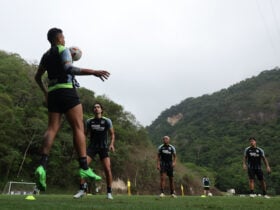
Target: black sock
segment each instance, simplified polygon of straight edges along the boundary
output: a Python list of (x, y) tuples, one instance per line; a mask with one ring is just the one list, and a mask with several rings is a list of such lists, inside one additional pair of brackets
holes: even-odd
[(46, 169), (48, 160), (48, 155), (44, 154), (43, 153), (39, 162), (39, 164), (43, 166), (44, 169)]
[(263, 196), (267, 195), (266, 194), (266, 191), (263, 191)]
[(87, 162), (87, 158), (85, 157), (80, 157), (79, 160), (80, 168), (84, 169), (82, 170), (87, 170), (88, 168)]
[(82, 184), (80, 184), (80, 190), (84, 190), (82, 191), (87, 192), (87, 186), (88, 186), (86, 182)]
[(250, 194), (254, 194), (254, 190), (250, 190)]
[(112, 188), (108, 186), (107, 187), (107, 193), (112, 193)]

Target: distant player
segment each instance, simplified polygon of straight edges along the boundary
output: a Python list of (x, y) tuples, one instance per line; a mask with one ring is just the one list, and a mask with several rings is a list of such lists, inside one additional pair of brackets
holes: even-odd
[(267, 173), (270, 173), (271, 171), (269, 164), (265, 156), (264, 150), (256, 146), (256, 140), (253, 136), (249, 138), (250, 146), (246, 148), (244, 152), (243, 163), (243, 169), (248, 171), (249, 183), (250, 193), (250, 197), (255, 197), (256, 195), (254, 191), (254, 180), (256, 175), (257, 177), (260, 182), (263, 193), (264, 198), (269, 198), (270, 197), (266, 195), (266, 184), (264, 178), (263, 172), (261, 166), (261, 160), (263, 160), (264, 164), (265, 164)]
[(170, 189), (170, 193), (172, 197), (176, 197), (174, 188), (175, 190), (173, 175), (173, 170), (176, 164), (176, 151), (175, 147), (170, 144), (170, 137), (164, 135), (163, 140), (163, 144), (162, 144), (158, 147), (157, 164), (157, 168), (160, 172), (160, 191), (161, 189), (160, 197), (164, 197), (165, 196), (164, 191), (166, 179), (167, 175), (169, 179)]
[(202, 179), (202, 183), (204, 191), (204, 195), (207, 196), (209, 195), (210, 185), (210, 181), (208, 177), (206, 176), (205, 175)]

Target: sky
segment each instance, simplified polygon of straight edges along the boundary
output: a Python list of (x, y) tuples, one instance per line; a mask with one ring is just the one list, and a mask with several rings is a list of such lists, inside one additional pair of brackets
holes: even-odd
[(50, 47), (46, 37), (47, 31), (54, 26), (63, 29), (66, 41), (66, 46), (78, 46), (83, 52), (82, 58), (73, 64), (78, 67), (109, 71), (111, 75), (107, 81), (103, 82), (97, 78), (89, 76), (78, 77), (81, 86), (94, 91), (96, 95), (105, 95), (116, 103), (122, 105), (124, 110), (133, 114), (141, 125), (148, 126), (165, 110), (189, 97), (198, 97), (205, 94), (210, 94), (254, 76), (265, 70), (270, 70), (278, 66), (280, 61), (280, 0), (117, 0), (82, 0), (78, 1), (70, 0), (1, 0), (0, 15), (0, 49), (10, 53), (16, 53), (29, 62), (38, 63), (43, 53)]

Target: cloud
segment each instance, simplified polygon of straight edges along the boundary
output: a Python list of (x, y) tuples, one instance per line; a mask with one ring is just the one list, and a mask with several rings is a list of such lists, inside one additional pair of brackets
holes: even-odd
[(111, 72), (111, 77), (104, 83), (92, 77), (84, 77), (78, 79), (84, 87), (94, 90), (98, 95), (104, 94), (121, 105), (128, 111), (134, 114), (143, 125), (148, 125), (164, 110), (186, 98), (212, 93), (242, 80), (279, 65), (280, 45), (280, 19), (279, 15), (280, 1), (240, 0), (213, 0), (209, 1), (199, 0), (146, 0), (136, 1), (122, 0), (118, 1), (108, 0), (101, 1), (85, 0), (79, 2), (71, 0), (50, 1), (16, 0), (3, 1), (0, 9), (1, 27), (1, 36), (0, 45), (3, 50), (17, 53), (27, 60), (39, 60), (42, 54), (49, 46), (46, 37), (47, 30), (54, 26), (63, 28), (66, 39), (66, 44), (78, 46), (83, 50), (83, 56), (76, 66), (98, 69), (105, 69)]

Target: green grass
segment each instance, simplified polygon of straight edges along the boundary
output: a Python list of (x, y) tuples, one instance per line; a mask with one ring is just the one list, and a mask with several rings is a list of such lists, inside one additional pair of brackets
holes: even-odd
[(157, 196), (135, 196), (115, 195), (113, 200), (107, 200), (104, 195), (98, 195), (86, 196), (81, 199), (73, 199), (71, 195), (39, 195), (35, 196), (36, 200), (26, 200), (24, 195), (0, 195), (0, 210), (9, 210), (13, 209), (22, 210), (106, 210), (127, 210), (182, 210), (186, 209), (191, 210), (236, 210), (240, 209), (245, 210), (280, 210), (280, 197), (273, 197), (270, 199), (266, 199), (262, 197), (253, 198), (236, 196), (232, 197), (220, 196), (216, 196), (204, 198), (197, 196), (188, 196), (173, 198), (169, 197), (161, 198)]

